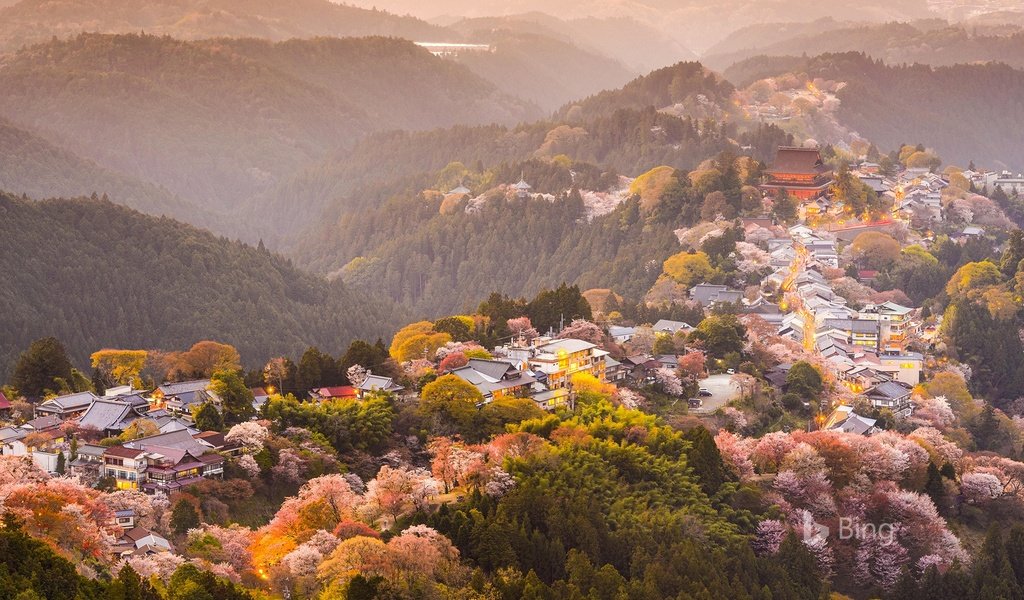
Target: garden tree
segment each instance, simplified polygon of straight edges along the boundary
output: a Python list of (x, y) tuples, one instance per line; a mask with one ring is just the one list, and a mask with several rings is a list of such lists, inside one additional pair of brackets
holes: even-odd
[(887, 268), (895, 261), (900, 254), (900, 245), (898, 241), (885, 233), (872, 231), (868, 231), (860, 234), (854, 239), (851, 245), (851, 249), (855, 262), (866, 268), (881, 270)]
[(710, 262), (708, 255), (703, 252), (682, 252), (669, 257), (663, 264), (663, 272), (674, 281), (687, 288), (706, 281), (713, 276), (715, 271)]
[(263, 370), (263, 377), (265, 384), (269, 387), (268, 391), (275, 391), (280, 394), (293, 393), (300, 393), (297, 387), (296, 381), (297, 377), (297, 367), (290, 359), (283, 357), (276, 357), (268, 361)]
[(670, 335), (656, 335), (652, 349), (652, 353), (656, 355), (673, 355), (677, 353), (677, 344), (674, 336)]
[(545, 289), (538, 293), (526, 306), (526, 314), (535, 328), (542, 332), (559, 327), (563, 323), (569, 323), (577, 319), (591, 320), (593, 317), (590, 305), (585, 299), (577, 285), (568, 286), (564, 283), (554, 289)]
[(609, 348), (614, 344), (608, 337), (605, 331), (598, 325), (590, 321), (582, 319), (575, 319), (556, 336), (560, 339), (578, 339), (592, 343), (604, 349)]
[(31, 400), (41, 399), (47, 392), (59, 392), (63, 383), (72, 380), (72, 366), (63, 346), (56, 338), (48, 337), (34, 341), (25, 352), (21, 354), (16, 364), (11, 382), (20, 394)]
[(354, 365), (360, 365), (369, 369), (379, 368), (384, 362), (388, 360), (388, 352), (382, 348), (382, 341), (379, 346), (372, 345), (365, 341), (361, 340), (355, 340), (349, 346), (345, 353), (339, 360), (339, 373), (343, 374), (347, 373), (348, 369)]
[(862, 216), (879, 212), (881, 208), (880, 201), (876, 193), (850, 172), (847, 164), (843, 164), (835, 175), (835, 179), (831, 189), (834, 199), (838, 202), (842, 202), (847, 213), (856, 216)]
[(446, 373), (465, 366), (469, 361), (468, 357), (462, 352), (454, 352), (447, 355), (441, 360), (438, 366), (438, 373)]
[(787, 190), (780, 190), (778, 194), (772, 201), (772, 216), (783, 223), (789, 224), (796, 221), (798, 214), (798, 204), (796, 200), (788, 194)]
[(303, 354), (297, 366), (297, 384), (303, 392), (322, 386), (331, 386), (340, 384), (341, 380), (336, 361), (329, 355), (314, 347), (310, 347)]
[(205, 402), (194, 412), (194, 419), (196, 427), (203, 431), (219, 431), (223, 429), (224, 425), (222, 417), (214, 404), (210, 402)]
[(147, 362), (148, 352), (144, 350), (127, 350), (105, 349), (93, 353), (90, 358), (92, 367), (103, 375), (106, 380), (118, 385), (131, 385), (136, 388), (142, 387), (140, 375)]
[(65, 455), (63, 451), (58, 451), (57, 456), (55, 471), (58, 475), (64, 475), (66, 468), (66, 460)]
[(700, 214), (703, 221), (711, 222), (722, 219), (726, 220), (730, 220), (736, 217), (736, 210), (729, 201), (725, 194), (719, 190), (708, 194), (705, 198)]
[(690, 334), (689, 341), (700, 341), (704, 351), (710, 358), (721, 359), (728, 354), (742, 352), (746, 335), (745, 328), (734, 315), (713, 315), (703, 320)]
[(434, 322), (433, 331), (440, 333), (447, 333), (453, 341), (464, 342), (473, 339), (474, 335), (474, 322), (472, 317), (464, 316), (450, 316)]
[(709, 260), (716, 266), (721, 266), (723, 262), (736, 252), (737, 248), (737, 242), (742, 241), (744, 236), (742, 228), (736, 227), (730, 227), (721, 232), (720, 235), (710, 235), (705, 238), (700, 247), (701, 251), (708, 255)]
[(177, 360), (173, 368), (172, 378), (199, 378), (210, 377), (218, 371), (237, 370), (241, 368), (241, 362), (239, 353), (233, 346), (208, 340), (195, 343), (189, 350), (176, 355)]
[(433, 323), (429, 321), (419, 321), (405, 326), (394, 334), (389, 350), (390, 355), (396, 360), (402, 360), (399, 356), (399, 350), (401, 346), (411, 339), (421, 336), (434, 334)]
[(533, 326), (528, 316), (511, 318), (506, 321), (507, 328), (515, 339), (522, 338), (524, 341), (529, 342), (538, 337), (539, 333)]
[(118, 438), (122, 442), (134, 440), (152, 436), (160, 434), (160, 430), (156, 423), (152, 420), (143, 418), (135, 421), (124, 430)]
[(797, 395), (801, 398), (808, 401), (814, 400), (819, 398), (823, 390), (823, 380), (820, 371), (813, 365), (805, 361), (800, 361), (793, 364), (786, 376), (786, 380), (787, 391)]
[(171, 529), (177, 534), (182, 535), (188, 532), (188, 530), (196, 528), (200, 526), (200, 516), (193, 503), (185, 498), (180, 498), (173, 506), (170, 522)]
[(483, 402), (483, 397), (476, 387), (455, 375), (444, 375), (423, 387), (419, 411), (431, 425), (431, 431), (436, 435), (449, 435), (470, 430), (477, 411), (477, 405)]
[(687, 462), (700, 483), (702, 489), (709, 497), (713, 497), (725, 482), (736, 479), (725, 466), (718, 448), (715, 443), (714, 438), (704, 426), (699, 425), (685, 433), (683, 437), (691, 444), (686, 452)]
[(217, 371), (212, 375), (210, 386), (213, 392), (220, 398), (224, 423), (230, 425), (247, 420), (256, 413), (253, 404), (254, 396), (250, 389), (246, 387), (242, 378), (237, 371)]
[(419, 359), (427, 359), (432, 358), (437, 350), (453, 340), (448, 333), (434, 332), (433, 323), (426, 321), (422, 321), (405, 326), (395, 334), (390, 347), (390, 356), (399, 362), (404, 362)]
[(904, 248), (894, 262), (881, 274), (877, 281), (880, 288), (885, 289), (899, 289), (904, 291), (915, 304), (919, 304), (930, 298), (940, 294), (949, 278), (949, 273), (936, 257), (917, 244)]
[(1003, 279), (997, 266), (989, 261), (967, 263), (958, 269), (949, 280), (946, 286), (946, 293), (952, 298), (983, 287), (997, 284)]
[(517, 398), (496, 394), (493, 400), (485, 405), (473, 415), (470, 426), (460, 430), (467, 441), (476, 442), (484, 442), (493, 436), (504, 432), (508, 425), (514, 425), (526, 420), (534, 419), (543, 417), (545, 413), (534, 401), (528, 398)]

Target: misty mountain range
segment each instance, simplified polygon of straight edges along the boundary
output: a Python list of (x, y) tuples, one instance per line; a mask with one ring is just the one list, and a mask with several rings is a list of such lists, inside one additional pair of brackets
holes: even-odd
[[(95, 237), (136, 242), (133, 227), (155, 237), (167, 229), (162, 251), (175, 252), (200, 233), (157, 215), (282, 253), (281, 285), (315, 286), (317, 292), (303, 297), (311, 324), (347, 335), (387, 334), (385, 318), (347, 314), (342, 304), (370, 299), (436, 315), (471, 306), (481, 288), (525, 295), (562, 281), (617, 288), (642, 295), (653, 273), (634, 270), (629, 255), (659, 257), (671, 237), (671, 220), (656, 211), (639, 217), (626, 205), (595, 217), (588, 202), (621, 193), (622, 182), (662, 165), (689, 172), (724, 150), (768, 161), (775, 146), (793, 139), (784, 129), (748, 120), (735, 104), (734, 93), (761, 78), (794, 74), (844, 82), (837, 119), (885, 149), (917, 141), (935, 149), (948, 162), (1024, 168), (1017, 131), (1001, 124), (1008, 118), (1020, 122), (1024, 89), (1024, 36), (1012, 23), (968, 27), (935, 20), (871, 24), (872, 6), (853, 16), (836, 9), (829, 20), (769, 24), (774, 4), (758, 4), (759, 21), (723, 16), (745, 9), (740, 1), (720, 7), (719, 30), (700, 20), (709, 6), (610, 2), (593, 11), (569, 2), (552, 17), (526, 1), (501, 8), (480, 4), (454, 18), (423, 19), (464, 8), (458, 2), (434, 3), (435, 15), (395, 2), (386, 6), (407, 16), (314, 0), (292, 3), (176, 0), (57, 2), (23, 0), (0, 10), (0, 191), (32, 198), (106, 196), (112, 202), (73, 200), (33, 205), (9, 195), (5, 210), (21, 215), (44, 215), (52, 235), (74, 240), (59, 213), (82, 210)], [(75, 262), (75, 243), (55, 247), (60, 259), (21, 261), (24, 275), (37, 283), (31, 301), (5, 313), (3, 328), (12, 349), (53, 331), (73, 341), (79, 351), (103, 342), (87, 332), (69, 333), (52, 325), (67, 320), (67, 305), (39, 300), (70, 295), (56, 274)], [(88, 265), (100, 281), (130, 280), (132, 287), (162, 287), (167, 275), (122, 264), (101, 245)], [(222, 239), (175, 258), (185, 264), (205, 263), (225, 252), (240, 252), (255, 261), (239, 272), (235, 296), (259, 288), (262, 254), (220, 246)], [(554, 207), (482, 202), (526, 174)], [(416, 41), (472, 43), (488, 48), (436, 57)], [(462, 183), (482, 199), (474, 210), (444, 194)], [(110, 293), (107, 307), (121, 315), (136, 311), (129, 294)], [(649, 246), (637, 247), (620, 231), (641, 231), (659, 227)], [(929, 16), (919, 3), (908, 1), (889, 8), (908, 18)], [(491, 280), (503, 253), (525, 269)], [(212, 270), (188, 284), (192, 290), (219, 289)], [(267, 341), (236, 340), (254, 356), (265, 350)], [(137, 331), (122, 331), (107, 344), (142, 340)], [(229, 320), (208, 327), (235, 336), (240, 325)], [(488, 259), (474, 258), (469, 239), (487, 248)], [(697, 63), (691, 48), (709, 48), (706, 64)], [(321, 319), (323, 307), (343, 315), (338, 322)], [(108, 220), (134, 224), (113, 231)], [(936, 67), (899, 65), (925, 61)]]

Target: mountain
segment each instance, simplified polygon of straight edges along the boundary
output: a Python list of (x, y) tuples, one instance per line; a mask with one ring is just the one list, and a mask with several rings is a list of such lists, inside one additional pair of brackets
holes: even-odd
[(207, 338), (235, 345), (250, 367), (280, 353), (295, 355), (311, 344), (339, 354), (353, 338), (372, 338), (388, 333), (389, 323), (400, 322), (399, 312), (382, 299), (369, 300), (338, 283), (329, 283), (297, 270), (290, 262), (264, 250), (230, 241), (167, 218), (151, 217), (108, 202), (88, 199), (29, 201), (0, 193), (0, 270), (6, 278), (0, 293), (0, 371), (9, 368), (16, 357), (34, 339), (52, 335), (63, 341), (73, 358), (82, 366), (91, 352), (104, 347), (180, 349)]
[(736, 30), (746, 26), (762, 23), (813, 21), (820, 18), (831, 17), (835, 19), (880, 22), (926, 18), (932, 15), (928, 0), (870, 0), (854, 3), (837, 0), (659, 0), (494, 0), (434, 0), (430, 2), (419, 0), (355, 0), (354, 4), (366, 7), (378, 7), (398, 14), (412, 14), (425, 19), (436, 20), (446, 15), (458, 15), (462, 17), (487, 17), (495, 15), (514, 15), (538, 11), (555, 15), (566, 20), (586, 18), (630, 18), (655, 29), (685, 47), (702, 52)]
[(745, 40), (749, 44), (735, 49), (736, 44), (722, 44), (720, 48), (710, 50), (702, 60), (715, 69), (725, 69), (729, 66), (757, 55), (784, 56), (847, 52), (861, 52), (891, 64), (910, 64), (915, 63), (944, 66), (962, 63), (1002, 62), (1017, 68), (1024, 68), (1024, 31), (1018, 28), (1011, 33), (985, 33), (992, 29), (974, 27), (971, 31), (960, 25), (950, 25), (942, 21), (932, 20), (907, 23), (898, 23), (834, 26), (838, 23), (823, 23), (823, 28), (809, 26), (788, 28), (783, 24), (764, 26), (765, 30), (776, 29), (772, 39), (760, 44), (748, 42), (757, 35), (739, 35), (750, 31), (745, 30), (736, 35), (737, 40)]
[(618, 61), (634, 72), (646, 72), (684, 60), (695, 60), (697, 55), (656, 28), (629, 17), (594, 18), (589, 17), (564, 20), (538, 11), (514, 15), (460, 19), (448, 27), (469, 36), (484, 31), (506, 30), (523, 33), (530, 33), (567, 41), (588, 52), (601, 55)]
[(16, 3), (0, 2), (0, 6), (12, 4), (0, 11), (0, 51), (49, 40), (54, 36), (63, 38), (85, 32), (100, 33), (136, 33), (140, 31), (183, 39), (198, 39), (216, 37), (254, 37), (275, 40), (321, 36), (335, 37), (381, 35), (401, 37), (415, 40), (450, 37), (452, 33), (411, 17), (402, 17), (375, 10), (367, 10), (323, 0), (290, 0), (286, 3), (270, 0), (112, 0), (22, 0)]
[(228, 226), (224, 217), (172, 194), (166, 190), (140, 180), (110, 171), (53, 144), (0, 118), (0, 183), (0, 189), (37, 198), (64, 197), (93, 193), (108, 195), (115, 202), (153, 215), (165, 215), (195, 224), (224, 227)]
[[(31, 47), (0, 60), (0, 116), (104, 168), (166, 188), (172, 193), (237, 218), (248, 213), (253, 197), (300, 169), (373, 130), (397, 128), (430, 128), (457, 123), (514, 122), (537, 112), (522, 101), (501, 95), (493, 86), (457, 64), (439, 59), (408, 41), (388, 38), (326, 39), (280, 42), (223, 39), (189, 42), (148, 35), (88, 35)], [(249, 233), (262, 216), (251, 214), (249, 220), (227, 234)]]
[(617, 88), (634, 77), (634, 73), (615, 60), (583, 50), (569, 42), (533, 33), (519, 33), (506, 30), (488, 32), (475, 32), (470, 39), (491, 45), (490, 52), (461, 52), (455, 60), (479, 76), (491, 82), (506, 94), (521, 97), (538, 105), (546, 111), (553, 111), (567, 102), (607, 89)]
[(747, 81), (793, 72), (847, 84), (836, 94), (841, 103), (836, 114), (842, 123), (883, 148), (896, 148), (909, 141), (919, 142), (935, 149), (946, 163), (965, 165), (972, 160), (982, 164), (1019, 171), (1024, 167), (1024, 153), (1018, 129), (1006, 124), (1024, 122), (1024, 72), (1002, 64), (962, 65), (935, 67), (922, 65), (890, 66), (859, 53), (826, 54), (812, 58), (786, 57), (756, 57), (735, 65), (727, 75), (737, 80), (741, 77)]
[(696, 62), (682, 62), (669, 67), (662, 68), (635, 79), (619, 89), (605, 91), (561, 108), (556, 117), (575, 121), (584, 120), (598, 116), (609, 116), (619, 109), (641, 109), (649, 107), (661, 109), (681, 104), (684, 111), (706, 113), (697, 116), (715, 116), (730, 109), (730, 97), (733, 91), (732, 85)]

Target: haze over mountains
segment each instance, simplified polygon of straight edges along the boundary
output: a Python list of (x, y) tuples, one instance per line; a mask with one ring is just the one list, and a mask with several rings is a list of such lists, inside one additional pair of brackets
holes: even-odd
[[(0, 11), (0, 190), (36, 198), (98, 195), (150, 215), (161, 215), (283, 253), (301, 268), (424, 313), (437, 314), (470, 306), (488, 282), (510, 294), (528, 294), (561, 281), (619, 287), (641, 295), (657, 272), (631, 270), (629, 253), (656, 258), (668, 242), (669, 223), (653, 212), (638, 219), (626, 202), (630, 180), (661, 165), (688, 172), (723, 150), (765, 160), (797, 130), (758, 123), (738, 106), (738, 93), (761, 77), (792, 76), (843, 82), (835, 117), (842, 126), (888, 149), (912, 140), (933, 147), (949, 162), (1024, 168), (1017, 132), (1004, 119), (1020, 119), (1024, 80), (1024, 36), (1009, 22), (970, 29), (934, 19), (885, 24), (864, 22), (881, 14), (873, 4), (853, 15), (829, 5), (826, 20), (776, 24), (765, 15), (796, 17), (772, 4), (626, 3), (462, 7), (458, 2), (430, 4), (435, 13), (394, 2), (386, 7), (427, 17), (465, 8), (458, 18), (424, 20), (314, 0), (291, 3), (171, 0), (132, 3), (20, 1)], [(524, 174), (552, 205), (548, 207), (510, 202), (497, 197)], [(487, 48), (434, 56), (416, 41), (480, 44)], [(473, 260), (468, 238), (494, 256), (517, 257), (503, 280), (493, 276), (502, 266), (489, 258)], [(644, 248), (613, 231), (618, 218), (627, 230), (662, 227)], [(893, 63), (920, 61), (943, 65), (999, 59), (1011, 66), (895, 67)], [(890, 5), (890, 18), (927, 16), (917, 1)], [(463, 183), (474, 197), (448, 201), (446, 193)], [(821, 53), (861, 49), (891, 64), (882, 65), (860, 55)], [(713, 44), (706, 65), (695, 62), (692, 50)], [(67, 211), (73, 202), (40, 205), (43, 212)], [(488, 220), (515, 233), (487, 236)], [(712, 9), (729, 31), (708, 26)], [(99, 236), (117, 235), (95, 220)], [(534, 232), (522, 238), (517, 225)]]

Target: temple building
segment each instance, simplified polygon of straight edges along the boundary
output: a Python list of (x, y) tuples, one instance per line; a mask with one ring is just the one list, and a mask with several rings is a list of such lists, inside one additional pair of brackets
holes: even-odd
[(784, 189), (791, 196), (799, 200), (811, 200), (826, 194), (833, 181), (832, 171), (823, 161), (818, 148), (788, 147), (779, 147), (773, 165), (766, 173), (766, 180), (761, 186), (761, 190), (772, 196), (778, 195)]

